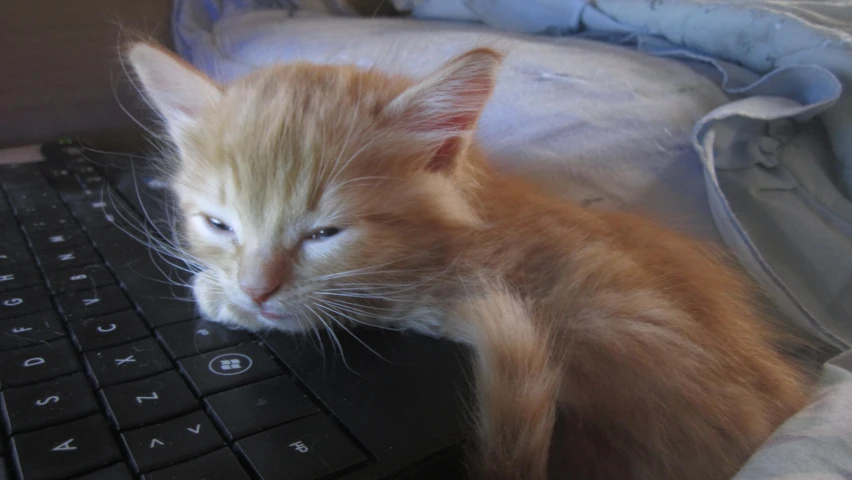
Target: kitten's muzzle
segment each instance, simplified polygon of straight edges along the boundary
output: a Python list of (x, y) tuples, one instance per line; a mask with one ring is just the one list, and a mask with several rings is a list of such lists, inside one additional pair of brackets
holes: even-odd
[(272, 297), (290, 279), (292, 268), (290, 261), (286, 254), (261, 250), (249, 250), (243, 256), (239, 268), (239, 285), (241, 290), (257, 304), (261, 305)]

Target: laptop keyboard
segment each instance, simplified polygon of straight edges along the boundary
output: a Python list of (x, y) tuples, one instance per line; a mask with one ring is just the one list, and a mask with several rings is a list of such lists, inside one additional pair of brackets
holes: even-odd
[(44, 163), (0, 166), (0, 359), (0, 389), (6, 437), (0, 447), (0, 458), (12, 476), (26, 480), (92, 479), (300, 479), (333, 478), (352, 471), (368, 462), (364, 451), (292, 376), (257, 336), (199, 320), (184, 275), (121, 230), (134, 231), (141, 223), (136, 202), (122, 198), (108, 183), (105, 174), (82, 156), (61, 155)]

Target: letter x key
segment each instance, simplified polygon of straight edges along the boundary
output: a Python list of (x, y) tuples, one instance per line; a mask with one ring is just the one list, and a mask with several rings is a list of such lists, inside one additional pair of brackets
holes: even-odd
[(171, 363), (162, 350), (153, 338), (149, 338), (135, 342), (84, 353), (84, 357), (90, 371), (94, 374), (99, 387), (101, 387), (152, 376), (172, 368)]

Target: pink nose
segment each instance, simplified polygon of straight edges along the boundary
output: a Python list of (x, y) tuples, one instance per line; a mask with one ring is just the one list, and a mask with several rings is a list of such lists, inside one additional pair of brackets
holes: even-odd
[(272, 285), (268, 284), (253, 286), (249, 286), (241, 284), (240, 287), (252, 300), (258, 304), (261, 304), (268, 300), (281, 287), (281, 283)]
[(286, 283), (290, 281), (292, 271), (289, 257), (285, 254), (267, 250), (249, 250), (244, 254), (239, 267), (238, 280), (240, 288), (252, 299), (258, 304), (264, 303), (271, 297)]

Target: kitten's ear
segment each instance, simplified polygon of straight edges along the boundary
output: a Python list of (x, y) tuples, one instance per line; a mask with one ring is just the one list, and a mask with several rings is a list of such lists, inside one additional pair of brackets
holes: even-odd
[(394, 123), (434, 144), (435, 154), (427, 166), (428, 171), (442, 171), (452, 167), (454, 158), (469, 144), (472, 132), (481, 113), (493, 91), (499, 66), (503, 56), (492, 49), (479, 48), (458, 56), (446, 63), (433, 73), (395, 98), (384, 110), (394, 121)]
[(162, 48), (143, 42), (139, 42), (131, 45), (126, 51), (126, 57), (141, 82), (145, 92), (167, 124), (169, 130), (172, 135), (178, 134), (187, 126), (196, 121), (203, 110), (221, 98), (222, 92), (220, 87), (202, 73), (175, 55)]

